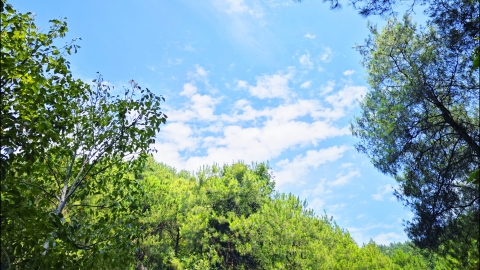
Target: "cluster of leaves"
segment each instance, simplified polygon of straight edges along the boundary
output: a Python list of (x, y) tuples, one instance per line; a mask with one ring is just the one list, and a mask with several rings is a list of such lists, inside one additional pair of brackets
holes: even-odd
[(392, 256), (382, 253), (382, 249), (372, 242), (359, 248), (347, 231), (341, 229), (330, 219), (325, 216), (317, 216), (296, 196), (274, 192), (272, 178), (265, 164), (254, 164), (250, 166), (240, 163), (230, 165), (205, 167), (193, 175), (185, 171), (177, 172), (170, 167), (149, 160), (142, 176), (147, 192), (143, 200), (144, 217), (141, 219), (144, 236), (137, 254), (137, 269), (429, 269), (435, 269), (435, 264), (429, 264), (423, 255), (408, 251)]
[[(69, 70), (69, 63), (64, 57), (79, 47), (72, 42), (58, 48), (56, 39), (64, 37), (68, 29), (65, 21), (51, 20), (52, 25), (47, 33), (38, 32), (32, 13), (21, 14), (15, 11), (12, 6), (2, 1), (1, 26), (1, 106), (0, 111), (1, 139), (1, 268), (17, 268), (68, 269), (93, 267), (104, 269), (121, 268), (133, 260), (135, 237), (139, 234), (138, 217), (141, 213), (135, 198), (144, 191), (134, 175), (142, 169), (154, 138), (166, 117), (160, 110), (161, 98), (131, 81), (132, 89), (124, 89), (121, 95), (111, 95), (114, 91), (100, 76), (90, 85), (74, 78)], [(138, 99), (133, 95), (140, 92)]]

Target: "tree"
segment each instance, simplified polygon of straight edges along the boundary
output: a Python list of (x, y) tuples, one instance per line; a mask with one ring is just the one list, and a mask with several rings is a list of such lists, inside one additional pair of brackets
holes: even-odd
[(372, 36), (368, 39), (366, 44), (357, 48), (364, 58), (363, 63), (367, 70), (371, 90), (361, 103), (362, 113), (352, 124), (352, 133), (360, 139), (357, 149), (370, 157), (375, 167), (384, 173), (392, 175), (401, 185), (396, 195), (412, 208), (415, 215), (413, 221), (407, 223), (407, 233), (417, 246), (436, 249), (451, 240), (464, 243), (462, 251), (450, 254), (466, 264), (478, 262), (479, 250), (474, 247), (479, 243), (479, 229), (480, 197), (478, 186), (467, 181), (469, 174), (480, 167), (479, 90), (478, 74), (473, 70), (469, 52), (463, 51), (464, 46), (452, 46), (451, 40), (446, 39), (431, 25), (419, 31), (406, 15), (402, 22), (392, 19), (380, 33), (372, 27)]
[(1, 109), (0, 113), (1, 133), (1, 228), (2, 266), (52, 268), (115, 268), (133, 260), (134, 247), (135, 237), (139, 232), (137, 221), (139, 213), (136, 197), (142, 192), (142, 184), (134, 175), (141, 170), (161, 124), (166, 122), (166, 116), (160, 110), (160, 103), (164, 99), (130, 81), (132, 89), (124, 89), (122, 95), (112, 95), (113, 90), (100, 76), (90, 85), (74, 78), (69, 69), (69, 64), (65, 56), (80, 47), (72, 42), (57, 48), (57, 38), (64, 37), (68, 29), (65, 21), (51, 20), (52, 25), (47, 33), (37, 31), (32, 13), (22, 14), (14, 10), (12, 6), (2, 2), (1, 25)]
[(373, 242), (359, 248), (348, 233), (325, 216), (318, 216), (296, 196), (273, 192), (273, 183), (266, 166), (262, 164), (250, 166), (240, 163), (236, 163), (231, 165), (204, 167), (193, 175), (185, 171), (177, 171), (163, 164), (159, 164), (149, 159), (142, 176), (147, 191), (142, 201), (144, 215), (141, 220), (144, 233), (137, 255), (137, 269), (329, 269), (403, 269), (402, 266), (411, 267), (422, 267), (421, 256), (409, 252), (395, 257), (395, 261), (381, 251)]
[[(374, 164), (382, 171), (396, 176), (402, 183), (409, 179), (409, 186), (398, 192), (399, 197), (405, 200), (406, 204), (412, 206), (417, 215), (408, 230), (416, 243), (423, 247), (438, 247), (441, 242), (452, 242), (437, 236), (448, 236), (452, 239), (459, 238), (458, 232), (462, 231), (465, 236), (471, 230), (477, 231), (475, 226), (480, 218), (477, 201), (480, 196), (479, 159), (480, 152), (478, 132), (480, 116), (478, 86), (480, 14), (480, 0), (413, 0), (409, 1), (397, 0), (349, 0), (348, 2), (363, 16), (379, 15), (385, 17), (397, 15), (396, 5), (401, 4), (408, 6), (407, 14), (413, 12), (416, 7), (425, 5), (424, 12), (429, 18), (427, 28), (433, 27), (435, 34), (431, 34), (428, 41), (424, 38), (425, 46), (430, 46), (436, 38), (437, 55), (428, 57), (422, 50), (429, 51), (418, 42), (419, 48), (414, 52), (398, 48), (398, 43), (409, 44), (405, 39), (393, 40), (392, 44), (380, 46), (366, 46), (375, 51), (377, 56), (366, 60), (370, 68), (370, 74), (375, 73), (377, 81), (370, 84), (378, 86), (380, 81), (401, 88), (409, 95), (417, 98), (419, 93), (424, 96), (424, 100), (432, 104), (431, 108), (424, 107), (427, 116), (433, 112), (432, 120), (442, 113), (441, 122), (430, 121), (428, 127), (411, 125), (403, 128), (414, 128), (415, 136), (404, 132), (391, 130), (386, 133), (399, 138), (375, 137), (369, 124), (356, 125), (360, 129), (367, 127), (369, 131), (361, 134), (354, 131), (363, 141), (359, 150), (369, 153)], [(382, 97), (377, 95), (378, 100), (384, 99), (378, 109), (383, 108), (382, 114), (392, 113), (390, 121), (399, 121), (400, 117), (412, 117), (413, 113), (400, 113), (402, 105), (418, 112), (423, 111), (408, 103), (415, 99), (387, 94)], [(414, 136), (417, 142), (424, 140), (425, 145), (418, 153), (422, 153), (422, 160), (430, 159), (429, 165), (439, 164), (433, 168), (424, 167), (424, 171), (418, 175), (419, 167), (427, 165), (422, 161), (414, 161), (409, 136)], [(403, 73), (403, 80), (414, 80), (407, 88), (402, 80), (396, 80), (395, 71), (404, 72), (404, 63), (424, 78), (415, 80), (416, 75)], [(375, 61), (398, 61), (399, 67), (383, 69), (383, 80)], [(431, 148), (431, 141), (436, 139), (435, 134), (453, 134), (452, 140), (442, 137), (436, 144), (437, 148)], [(474, 238), (467, 237), (470, 245), (477, 241), (477, 254), (480, 254), (480, 239), (477, 232), (471, 232)], [(390, 154), (380, 154), (379, 146), (382, 142), (388, 145), (397, 144), (394, 150), (388, 146)], [(466, 172), (454, 172), (448, 177), (440, 171), (449, 170), (453, 165), (456, 169), (469, 167)], [(451, 82), (447, 92), (441, 93), (437, 90), (447, 85), (438, 78), (450, 78)], [(390, 60), (380, 60), (380, 49), (386, 49), (391, 55)], [(373, 99), (364, 103), (366, 111), (375, 112)], [(322, 0), (330, 3), (333, 10), (341, 7), (340, 0)], [(470, 118), (466, 122), (464, 116), (456, 115), (458, 108), (464, 108)], [(454, 222), (448, 218), (440, 222), (446, 216), (462, 216), (462, 222)], [(429, 92), (416, 90), (427, 85), (436, 89)], [(373, 116), (368, 117), (364, 114), (363, 120), (374, 121)], [(413, 62), (419, 60), (415, 53), (423, 58), (419, 65)], [(445, 72), (439, 72), (441, 68), (431, 69), (438, 63)], [(438, 102), (434, 101), (436, 94), (440, 94)], [(465, 97), (469, 98), (468, 103), (462, 103)], [(432, 227), (433, 220), (440, 223)], [(404, 176), (397, 174), (397, 170), (403, 172)], [(461, 187), (451, 182), (461, 182)], [(400, 102), (397, 107), (392, 106), (396, 102)], [(446, 161), (449, 154), (453, 159)], [(363, 51), (365, 57), (367, 53), (366, 47)], [(404, 146), (404, 151), (396, 151)], [(459, 164), (452, 160), (462, 160)], [(424, 196), (426, 191), (432, 196)], [(367, 150), (373, 146), (376, 150)], [(422, 196), (417, 190), (423, 190)], [(425, 58), (430, 64), (425, 65)], [(457, 90), (449, 92), (453, 87)], [(460, 93), (465, 90), (462, 98)], [(430, 182), (424, 182), (427, 177)], [(465, 210), (471, 207), (475, 210)], [(463, 249), (463, 254), (469, 253)], [(438, 183), (431, 186), (431, 182)]]
[(149, 192), (143, 201), (147, 215), (142, 221), (145, 227), (146, 237), (142, 242), (141, 251), (138, 257), (139, 263), (145, 266), (162, 268), (175, 267), (193, 268), (202, 266), (206, 269), (238, 269), (242, 267), (249, 269), (257, 269), (258, 267), (254, 254), (240, 252), (241, 246), (247, 243), (253, 239), (239, 237), (232, 224), (243, 218), (247, 218), (260, 210), (263, 205), (269, 200), (268, 196), (273, 191), (273, 183), (270, 179), (267, 167), (263, 164), (253, 166), (237, 163), (231, 165), (204, 167), (193, 176), (185, 171), (177, 172), (169, 167), (149, 161), (147, 169), (144, 175)]

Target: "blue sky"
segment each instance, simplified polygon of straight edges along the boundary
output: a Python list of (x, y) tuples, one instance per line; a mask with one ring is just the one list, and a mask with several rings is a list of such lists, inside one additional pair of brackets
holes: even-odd
[[(67, 17), (69, 33), (65, 42), (78, 36), (83, 39), (76, 43), (82, 47), (77, 54), (69, 57), (74, 75), (85, 80), (92, 80), (98, 71), (115, 87), (127, 86), (130, 78), (167, 99), (163, 109), (170, 118), (157, 137), (155, 159), (180, 169), (197, 170), (203, 165), (230, 163), (241, 159), (247, 163), (268, 161), (275, 177), (277, 190), (298, 195), (309, 203), (310, 207), (320, 214), (325, 211), (361, 245), (371, 239), (381, 244), (408, 240), (403, 230), (402, 221), (411, 219), (412, 213), (392, 196), (395, 180), (376, 171), (367, 157), (353, 149), (357, 140), (350, 135), (349, 124), (359, 112), (358, 102), (368, 90), (360, 56), (352, 47), (363, 42), (368, 36), (367, 21), (346, 5), (339, 11), (332, 11), (320, 0), (305, 1), (301, 4), (286, 0), (246, 0), (164, 1), (142, 0), (132, 1), (9, 1), (20, 12), (35, 12), (37, 25), (47, 30), (48, 20)], [(382, 25), (380, 18), (372, 17), (368, 19)]]

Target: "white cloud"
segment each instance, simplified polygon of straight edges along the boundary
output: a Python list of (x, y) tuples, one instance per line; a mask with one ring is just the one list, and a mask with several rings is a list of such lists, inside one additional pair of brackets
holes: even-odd
[(250, 52), (256, 52), (260, 55), (265, 55), (271, 48), (272, 40), (276, 39), (268, 27), (265, 27), (268, 23), (264, 17), (265, 17), (264, 7), (268, 9), (263, 1), (253, 0), (213, 0), (214, 12), (213, 16), (220, 26), (219, 30), (223, 32), (223, 35), (228, 36), (234, 39), (236, 44), (238, 45), (247, 47)]
[[(160, 133), (156, 145), (159, 152), (155, 155), (158, 160), (181, 169), (194, 170), (205, 164), (232, 162), (242, 160), (248, 163), (254, 161), (266, 161), (281, 157), (274, 168), (275, 180), (279, 186), (288, 183), (301, 183), (302, 177), (307, 175), (321, 164), (337, 161), (343, 156), (348, 147), (339, 145), (326, 148), (318, 147), (319, 143), (326, 139), (345, 135), (349, 133), (348, 126), (336, 126), (333, 121), (348, 108), (348, 103), (334, 93), (329, 96), (330, 102), (323, 102), (317, 99), (297, 99), (290, 91), (289, 84), (293, 79), (295, 70), (291, 68), (288, 73), (280, 72), (258, 76), (253, 83), (241, 80), (235, 80), (236, 87), (246, 89), (244, 97), (233, 101), (215, 94), (203, 94), (202, 92), (209, 89), (208, 80), (209, 72), (197, 64), (193, 72), (188, 73), (191, 82), (185, 83), (180, 94), (188, 98), (187, 102), (178, 106), (165, 108), (165, 113), (169, 115), (169, 121)], [(313, 196), (332, 192), (325, 187), (341, 185), (360, 174), (356, 170), (345, 175), (339, 175), (336, 181), (329, 183), (323, 179), (313, 191)], [(303, 149), (303, 153), (293, 157), (283, 156), (292, 149)], [(223, 104), (222, 108), (229, 108), (221, 113), (216, 112), (216, 108), (222, 100), (228, 100), (231, 104)], [(262, 103), (262, 107), (257, 107), (259, 102), (251, 97), (272, 99)], [(184, 135), (174, 136), (173, 130), (178, 130)], [(273, 98), (276, 103), (269, 103)], [(310, 149), (311, 145), (317, 149)]]
[(164, 142), (171, 143), (175, 144), (178, 150), (194, 149), (198, 144), (198, 139), (192, 138), (193, 132), (190, 126), (183, 123), (172, 123), (165, 126), (162, 130), (162, 137), (164, 138)]
[(183, 46), (183, 50), (190, 52), (195, 52), (195, 48), (190, 44), (187, 44)]
[(332, 193), (332, 190), (326, 189), (325, 184), (326, 186), (326, 180), (327, 179), (323, 178), (312, 191), (312, 195), (316, 196), (320, 196)]
[(304, 116), (311, 115), (313, 116), (322, 113), (319, 102), (315, 100), (305, 100), (299, 99), (294, 102), (281, 104), (274, 108), (267, 107), (260, 110), (257, 110), (253, 108), (248, 100), (243, 99), (236, 102), (234, 107), (236, 111), (231, 115), (222, 115), (227, 122), (236, 122), (253, 120), (264, 117), (277, 121), (289, 121)]
[(249, 9), (249, 7), (245, 4), (243, 0), (225, 0), (226, 5), (227, 4), (228, 8), (229, 9), (225, 11), (228, 13), (240, 13), (247, 12)]
[[(342, 90), (333, 93), (325, 97), (324, 101), (331, 105), (331, 108), (324, 108), (319, 115), (314, 114), (315, 116), (322, 117), (327, 119), (334, 120), (338, 119), (344, 116), (350, 110), (354, 108), (357, 104), (357, 100), (362, 100), (364, 95), (367, 91), (367, 88), (363, 86), (346, 85)], [(320, 96), (325, 95), (333, 91), (335, 85), (335, 81), (328, 81), (327, 84), (320, 87)]]
[(168, 59), (167, 63), (168, 63), (169, 66), (179, 65), (183, 63), (183, 59), (179, 58), (175, 58), (177, 59)]
[(311, 69), (313, 68), (313, 64), (310, 60), (310, 55), (307, 51), (307, 53), (300, 56), (299, 59), (300, 64), (304, 67)]
[(197, 87), (190, 83), (184, 84), (184, 90), (179, 94), (189, 97), (189, 102), (185, 104), (183, 108), (177, 110), (173, 109), (168, 112), (169, 118), (169, 122), (194, 122), (198, 120), (212, 121), (217, 120), (218, 116), (214, 114), (215, 109), (216, 105), (221, 100), (208, 95), (202, 95), (197, 93)]
[(215, 2), (216, 6), (228, 14), (232, 15), (233, 14), (239, 15), (242, 14), (248, 14), (254, 17), (255, 17), (259, 18), (264, 16), (263, 8), (257, 3), (252, 3), (252, 5), (248, 5), (244, 0), (220, 0), (222, 1), (217, 1)]
[(147, 68), (154, 72), (156, 71), (156, 67), (154, 66), (146, 65)]
[(196, 73), (200, 76), (204, 77), (207, 76), (208, 72), (202, 67), (200, 65), (196, 65)]
[(404, 240), (404, 236), (394, 232), (389, 232), (387, 233), (382, 233), (374, 237), (373, 239), (375, 242), (375, 243), (383, 245), (389, 245), (390, 243), (397, 242), (402, 242), (400, 241)]
[[(194, 170), (204, 164), (210, 164), (214, 162), (228, 162), (243, 160), (247, 162), (269, 160), (278, 156), (292, 147), (303, 146), (311, 144), (316, 145), (319, 141), (332, 137), (348, 134), (348, 128), (338, 128), (322, 121), (306, 122), (295, 119), (316, 112), (317, 105), (314, 101), (300, 100), (292, 104), (283, 104), (277, 107), (260, 110), (255, 110), (246, 98), (239, 100), (232, 106), (234, 113), (229, 115), (215, 115), (214, 110), (217, 100), (207, 95), (194, 94), (191, 98), (191, 102), (183, 109), (167, 112), (172, 118), (170, 122), (181, 122), (193, 125), (202, 119), (211, 122), (206, 127), (214, 126), (209, 131), (217, 134), (206, 136), (201, 134), (201, 129), (194, 129), (194, 136), (200, 138), (196, 150), (201, 150), (205, 154), (190, 154), (180, 158), (178, 154), (172, 154), (172, 145), (168, 146), (167, 151), (174, 159), (178, 158), (174, 163), (181, 163), (185, 169)], [(345, 146), (336, 146), (325, 149), (307, 151), (305, 155), (299, 155), (290, 162), (286, 160), (278, 166), (279, 173), (275, 172), (276, 178), (279, 182), (297, 181), (299, 177), (294, 172), (300, 170), (307, 170), (325, 162), (329, 162), (341, 157), (346, 148)], [(258, 125), (252, 125), (255, 121)]]
[(362, 100), (368, 89), (364, 86), (360, 86), (346, 85), (344, 88), (336, 93), (326, 97), (326, 101), (331, 104), (335, 107), (343, 107), (350, 108), (356, 105), (357, 100)]
[(290, 89), (288, 85), (290, 79), (291, 79), (293, 75), (291, 72), (286, 74), (278, 73), (271, 75), (264, 75), (256, 78), (256, 86), (249, 86), (249, 90), (250, 94), (261, 99), (270, 98), (287, 98), (290, 92)]
[(191, 83), (185, 83), (183, 87), (183, 91), (179, 94), (185, 96), (190, 97), (197, 92), (197, 87)]
[(218, 99), (213, 98), (208, 95), (206, 95), (194, 94), (191, 99), (193, 103), (191, 106), (192, 110), (197, 113), (199, 119), (209, 120), (213, 121), (217, 118), (214, 114), (215, 106), (218, 102)]
[[(340, 129), (320, 121), (309, 123), (295, 120), (295, 115), (303, 115), (303, 111), (296, 111), (302, 106), (293, 106), (292, 116), (285, 113), (284, 120), (281, 115), (271, 115), (273, 111), (282, 111), (277, 107), (268, 112), (258, 111), (246, 118), (246, 123), (259, 120), (260, 115), (265, 115), (266, 120), (261, 122), (259, 126), (227, 125), (221, 125), (222, 121), (211, 122), (217, 125), (212, 131), (218, 134), (207, 136), (198, 133), (198, 128), (195, 134), (199, 139), (197, 150), (201, 150), (205, 154), (192, 154), (186, 155), (174, 162), (175, 164), (182, 163), (185, 169), (194, 170), (204, 164), (210, 164), (214, 162), (230, 162), (241, 160), (247, 162), (269, 160), (278, 156), (292, 147), (316, 143), (327, 138), (346, 134), (348, 130)], [(275, 173), (277, 181), (283, 182), (299, 180), (298, 175), (293, 173), (296, 169), (303, 168), (308, 169), (339, 158), (345, 147), (334, 147), (316, 151), (316, 150), (307, 151), (306, 156), (300, 155), (293, 159), (293, 164), (283, 163), (279, 173)], [(204, 110), (206, 115), (201, 115), (198, 110), (187, 109), (179, 116), (177, 111), (177, 120), (188, 121), (193, 125), (196, 121), (191, 119), (203, 118), (209, 121), (218, 120), (219, 116), (213, 114), (212, 110)], [(250, 107), (248, 101), (239, 99), (234, 106), (239, 107)], [(180, 155), (173, 154), (173, 160)], [(232, 119), (237, 116), (228, 116)], [(172, 150), (170, 144), (168, 150)]]
[(308, 208), (312, 209), (317, 213), (323, 213), (325, 203), (324, 200), (321, 199), (317, 197), (318, 198), (314, 198), (308, 205)]
[(247, 82), (242, 80), (238, 80), (237, 83), (237, 87), (240, 88), (246, 88), (248, 84)]
[[(391, 230), (394, 226), (390, 224), (379, 223), (361, 227), (348, 227), (347, 230), (350, 234), (355, 240), (358, 245), (367, 244), (372, 238), (376, 243), (389, 244), (388, 240), (395, 240), (399, 242), (406, 240), (406, 235), (402, 235), (394, 232), (386, 233), (381, 233), (376, 236), (372, 237), (371, 231), (381, 229), (385, 230), (386, 229)], [(356, 218), (362, 217), (364, 216), (360, 215)]]
[(332, 80), (328, 80), (330, 81), (327, 81), (326, 85), (322, 85), (320, 89), (322, 95), (326, 94), (330, 92), (334, 89), (335, 83), (336, 82)]
[(324, 47), (322, 54), (319, 56), (321, 61), (327, 63), (331, 61), (332, 57), (332, 52), (331, 48), (327, 47)]
[[(345, 146), (334, 146), (329, 148), (317, 150), (310, 150), (304, 155), (298, 155), (291, 161), (284, 159), (279, 162), (275, 165), (281, 169), (276, 174), (276, 184), (281, 185), (292, 182), (297, 181), (302, 177), (300, 176), (307, 174), (311, 168), (316, 168), (320, 165), (328, 162), (332, 162), (342, 157), (344, 152), (349, 148)], [(318, 190), (319, 193), (322, 190)]]
[(340, 203), (338, 204), (334, 204), (325, 206), (325, 211), (329, 217), (330, 216), (333, 217), (335, 221), (339, 221), (341, 218), (340, 213), (339, 215), (340, 210), (344, 208), (344, 207), (348, 205), (344, 203)]
[(311, 85), (311, 81), (306, 81), (308, 82), (304, 82), (304, 83), (300, 85), (300, 88), (306, 89), (310, 87)]
[(341, 186), (346, 184), (352, 179), (356, 177), (360, 177), (361, 175), (359, 171), (357, 170), (354, 170), (350, 171), (346, 174), (341, 174), (341, 173), (336, 175), (336, 180), (333, 181), (328, 183), (329, 186)]
[[(377, 188), (377, 193), (371, 195), (374, 200), (380, 201), (383, 201), (385, 198), (385, 196), (392, 195), (394, 191), (394, 188), (390, 185), (383, 185)], [(395, 196), (390, 196), (389, 199), (390, 201), (394, 201), (396, 199)]]
[(343, 72), (343, 75), (348, 76), (349, 76), (355, 73), (355, 70), (347, 70)]
[(192, 81), (198, 81), (203, 83), (207, 85), (208, 87), (208, 76), (209, 72), (203, 67), (197, 64), (196, 64), (194, 68), (194, 71), (191, 71), (187, 73), (188, 78)]
[(316, 35), (315, 35), (308, 33), (307, 34), (306, 33), (304, 37), (311, 39), (315, 39)]

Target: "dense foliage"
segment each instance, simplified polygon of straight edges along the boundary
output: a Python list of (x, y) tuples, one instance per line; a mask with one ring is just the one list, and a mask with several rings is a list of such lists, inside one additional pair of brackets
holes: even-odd
[[(480, 184), (480, 85), (479, 81), (480, 37), (480, 0), (322, 0), (329, 3), (332, 9), (340, 9), (343, 3), (348, 3), (364, 17), (378, 15), (388, 19), (388, 24), (380, 31), (371, 25), (372, 34), (365, 45), (357, 47), (364, 58), (363, 63), (367, 70), (369, 83), (372, 89), (367, 95), (362, 105), (362, 115), (356, 118), (352, 126), (352, 133), (362, 141), (356, 146), (359, 151), (367, 154), (379, 170), (396, 178), (401, 187), (395, 194), (413, 210), (415, 215), (412, 221), (407, 222), (406, 232), (418, 247), (427, 248), (447, 258), (463, 262), (464, 266), (480, 267)], [(428, 18), (425, 28), (419, 28), (410, 20), (409, 15), (421, 9)], [(404, 20), (398, 20), (396, 16), (401, 5), (407, 10)]]
[(273, 189), (272, 177), (264, 164), (256, 164), (249, 166), (239, 162), (231, 165), (205, 167), (194, 175), (184, 171), (177, 172), (168, 166), (150, 160), (142, 176), (145, 186), (148, 191), (142, 202), (146, 214), (141, 222), (145, 235), (137, 255), (137, 269), (448, 269), (435, 267), (441, 263), (440, 258), (430, 261), (416, 250), (395, 247), (390, 254), (373, 242), (359, 248), (347, 231), (341, 229), (330, 219), (325, 216), (318, 216), (311, 210), (297, 196), (277, 193)]
[(409, 234), (419, 246), (436, 247), (443, 241), (443, 237), (451, 237), (454, 233), (458, 233), (458, 239), (466, 239), (461, 235), (472, 237), (473, 242), (478, 236), (478, 215), (472, 214), (478, 212), (480, 201), (476, 184), (466, 182), (470, 173), (479, 167), (480, 151), (478, 137), (478, 78), (471, 69), (471, 61), (446, 47), (444, 39), (439, 39), (432, 27), (421, 33), (406, 17), (403, 22), (392, 21), (380, 32), (373, 31), (373, 36), (365, 46), (359, 48), (364, 57), (372, 90), (367, 95), (362, 103), (363, 114), (357, 118), (353, 128), (354, 134), (362, 140), (357, 149), (368, 154), (377, 168), (383, 172), (393, 175), (402, 186), (397, 195), (405, 201), (414, 211), (416, 218), (409, 225)]
[(361, 139), (356, 149), (367, 154), (378, 169), (384, 173), (394, 176), (401, 186), (395, 194), (413, 210), (415, 215), (412, 221), (407, 222), (407, 233), (417, 246), (431, 249), (462, 262), (465, 267), (478, 268), (480, 245), (480, 194), (478, 182), (472, 179), (480, 168), (479, 75), (470, 57), (473, 47), (467, 42), (469, 34), (457, 35), (458, 40), (444, 38), (446, 29), (434, 24), (420, 30), (406, 15), (402, 21), (393, 19), (379, 32), (372, 26), (372, 35), (363, 46), (357, 47), (363, 56), (371, 90), (361, 103), (362, 115), (356, 118), (352, 126), (353, 134)]
[[(65, 22), (53, 19), (51, 29), (46, 33), (38, 32), (31, 13), (21, 14), (2, 2), (1, 25), (1, 106), (0, 110), (1, 138), (1, 256), (2, 267), (49, 269), (98, 267), (102, 269), (125, 265), (133, 260), (134, 240), (139, 231), (137, 227), (139, 211), (135, 198), (141, 191), (139, 182), (132, 176), (141, 169), (160, 124), (165, 122), (166, 116), (160, 112), (161, 97), (153, 95), (148, 89), (143, 90), (132, 80), (132, 90), (126, 89), (121, 95), (111, 96), (112, 89), (99, 77), (92, 86), (73, 78), (65, 56), (79, 47), (71, 43), (59, 48), (56, 39), (65, 36), (68, 27)], [(134, 92), (140, 92), (137, 98), (133, 96)]]

